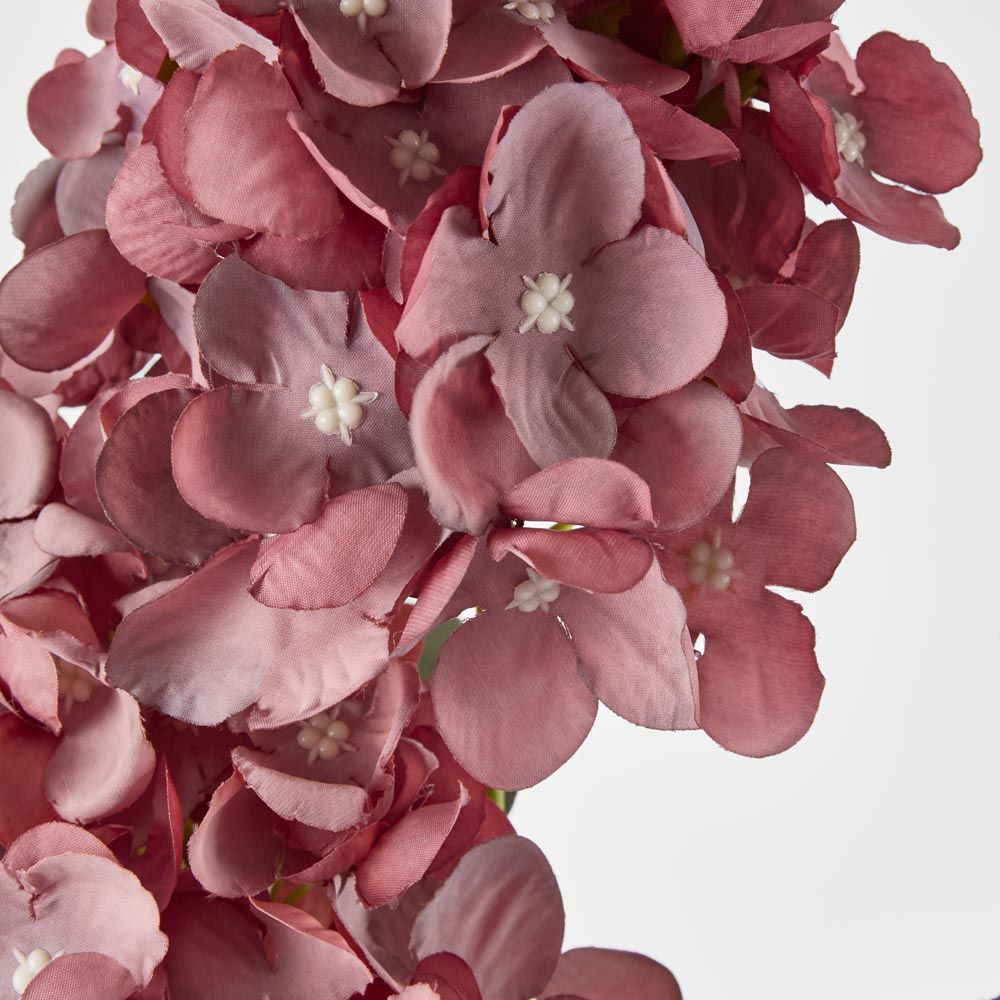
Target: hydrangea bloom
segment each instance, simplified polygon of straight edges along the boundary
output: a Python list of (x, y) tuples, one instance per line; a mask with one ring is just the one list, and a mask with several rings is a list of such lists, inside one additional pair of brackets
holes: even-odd
[[(561, 767), (587, 737), (599, 704), (648, 729), (697, 729), (746, 757), (784, 752), (808, 732), (824, 686), (806, 612), (774, 587), (810, 593), (826, 585), (855, 537), (853, 502), (831, 465), (888, 465), (889, 445), (875, 422), (848, 406), (784, 405), (754, 372), (754, 349), (832, 374), (861, 264), (857, 224), (903, 242), (958, 243), (935, 198), (969, 178), (980, 160), (979, 131), (961, 84), (924, 46), (882, 32), (850, 58), (832, 23), (831, 0), (395, 0), (90, 0), (85, 14), (96, 52), (65, 51), (30, 92), (29, 124), (50, 155), (18, 187), (11, 221), (26, 251), (0, 288), (0, 998), (110, 1000), (327, 997), (338, 1000), (678, 1000), (678, 983), (662, 965), (632, 952), (563, 948), (563, 904), (549, 863), (507, 818), (513, 795)], [(811, 222), (807, 194), (833, 204), (846, 218)], [(749, 468), (749, 498), (734, 518), (738, 467)], [(914, 105), (900, 79), (932, 96)]]

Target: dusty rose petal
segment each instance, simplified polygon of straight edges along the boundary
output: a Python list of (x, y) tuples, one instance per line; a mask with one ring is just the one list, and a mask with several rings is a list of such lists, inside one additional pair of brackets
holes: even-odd
[[(441, 1000), (483, 1000), (473, 972), (463, 960), (451, 953), (439, 953), (425, 957), (418, 965), (413, 975), (414, 984), (430, 984)], [(420, 993), (414, 993), (414, 1000), (420, 1000)], [(417, 986), (410, 986), (410, 990), (416, 990)], [(406, 991), (401, 995), (406, 996)]]
[(751, 468), (751, 489), (737, 525), (737, 543), (741, 558), (751, 561), (767, 583), (812, 592), (820, 589), (829, 581), (841, 559), (854, 542), (856, 535), (853, 502), (845, 484), (828, 466), (781, 449), (772, 449), (760, 456)]
[(12, 228), (15, 236), (25, 244), (25, 252), (29, 253), (61, 238), (64, 234), (60, 226), (55, 201), (55, 193), (60, 175), (65, 165), (62, 161), (51, 158), (44, 161), (28, 173), (17, 188), (11, 214)]
[(113, 44), (92, 57), (62, 63), (41, 78), (33, 87), (28, 100), (29, 123), (35, 136), (54, 155), (66, 161), (91, 156), (100, 150), (104, 134), (115, 127), (119, 118), (118, 108), (123, 87), (118, 77), (120, 63)]
[(81, 827), (59, 821), (51, 821), (32, 828), (11, 845), (4, 858), (5, 866), (11, 871), (19, 872), (28, 870), (40, 861), (52, 856), (68, 854), (85, 855), (111, 861), (115, 860), (113, 852), (95, 835)]
[[(455, 758), (472, 775), (489, 786), (513, 790), (536, 784), (560, 767), (578, 749), (592, 727), (598, 704), (577, 674), (576, 655), (556, 619), (543, 612), (497, 611), (486, 612), (461, 626), (443, 645), (431, 687), (437, 724)], [(553, 707), (558, 706), (559, 726), (550, 725)], [(485, 725), (478, 707), (489, 707)]]
[(440, 890), (415, 920), (411, 941), (417, 959), (441, 952), (450, 952), (465, 960), (475, 974), (483, 1000), (527, 1000), (542, 993), (558, 962), (564, 927), (563, 905), (554, 876), (541, 851), (531, 842), (519, 837), (503, 837), (478, 847), (465, 856)]
[(105, 230), (88, 230), (62, 239), (31, 254), (7, 274), (0, 286), (0, 342), (9, 356), (26, 367), (41, 371), (52, 371), (67, 367), (85, 357), (105, 340), (109, 332), (145, 293), (145, 276), (121, 257)]
[(10, 695), (21, 709), (38, 722), (46, 726), (54, 733), (59, 733), (62, 727), (59, 717), (59, 701), (58, 682), (55, 663), (47, 649), (29, 636), (20, 635), (13, 637), (0, 635), (0, 676)]
[[(0, 520), (19, 519), (32, 513), (44, 502), (54, 483), (58, 451), (52, 420), (44, 409), (33, 401), (0, 389), (0, 464), (9, 471), (0, 482)], [(10, 474), (10, 470), (16, 470), (16, 475)]]
[(754, 63), (779, 63), (815, 46), (825, 47), (827, 38), (836, 29), (828, 20), (786, 25), (756, 32), (733, 40), (723, 45), (707, 47), (704, 51), (704, 56), (709, 59), (741, 64)]
[(566, 622), (579, 655), (579, 673), (599, 700), (618, 715), (647, 728), (670, 730), (697, 728), (697, 679), (684, 605), (678, 593), (663, 578), (658, 565), (654, 564), (640, 583), (625, 593), (607, 594), (564, 589), (555, 604), (555, 610)]
[(839, 326), (843, 325), (853, 300), (854, 292), (860, 266), (860, 243), (855, 226), (848, 220), (831, 220), (816, 227), (805, 239), (795, 254), (793, 281), (823, 296), (836, 305), (839, 311)]
[[(287, 115), (300, 107), (279, 67), (268, 65), (258, 53), (242, 47), (218, 56), (203, 76), (187, 117), (185, 170), (198, 208), (212, 217), (257, 231), (306, 239), (321, 235), (336, 224), (341, 214), (337, 191), (288, 126)], [(232, 163), (253, 163), (254, 170), (232, 171)], [(225, 144), (218, 141), (220, 133), (227, 136)]]
[(234, 773), (215, 790), (204, 818), (191, 836), (188, 847), (188, 857), (192, 872), (204, 889), (213, 895), (228, 898), (250, 897), (267, 889), (276, 880), (284, 845), (273, 829), (275, 817), (254, 793), (248, 789), (239, 774)]
[(275, 62), (279, 54), (276, 46), (249, 26), (224, 13), (214, 0), (140, 0), (140, 5), (153, 28), (165, 43), (170, 56), (183, 68), (196, 71), (203, 71), (216, 56), (223, 52), (242, 47), (256, 51), (269, 62)]
[(625, 995), (631, 1000), (681, 1000), (681, 992), (675, 978), (667, 969), (646, 956), (630, 952), (591, 948), (580, 948), (563, 953), (554, 975), (540, 996), (540, 1000), (562, 996), (578, 995), (589, 1000), (619, 1000)]
[(90, 229), (105, 228), (106, 204), (114, 180), (125, 158), (125, 149), (120, 146), (106, 146), (94, 155), (83, 160), (69, 161), (61, 172), (56, 187), (56, 206), (62, 231), (67, 235)]
[(151, 779), (155, 763), (155, 754), (145, 735), (137, 702), (127, 693), (110, 688), (96, 687), (89, 702), (77, 704), (64, 720), (64, 734), (47, 770), (44, 785), (46, 794), (62, 818), (75, 822), (88, 823), (131, 805), (143, 792)]
[(536, 468), (507, 417), (491, 381), (490, 367), (481, 353), (489, 342), (485, 337), (467, 339), (442, 356), (421, 381), (414, 394), (411, 421), (415, 458), (428, 491), (432, 511), (443, 526), (479, 535), (496, 514), (501, 494)]
[(118, 0), (115, 24), (115, 45), (123, 61), (151, 76), (158, 74), (168, 56), (165, 46), (150, 24), (140, 5), (140, 0)]
[(746, 756), (761, 757), (779, 753), (794, 745), (810, 729), (825, 684), (814, 655), (815, 631), (797, 604), (764, 590), (758, 601), (727, 602), (729, 618), (726, 627), (713, 630), (707, 637), (705, 652), (698, 662), (701, 725), (714, 740), (726, 748)]
[(34, 540), (35, 521), (29, 521), (0, 523), (0, 601), (29, 592), (50, 576), (58, 561), (38, 547)]
[(32, 981), (22, 995), (25, 1000), (63, 1000), (70, 995), (76, 1000), (126, 1000), (133, 996), (138, 985), (131, 972), (120, 963), (105, 955), (94, 952), (78, 952), (58, 957), (48, 964)]
[(96, 38), (105, 41), (111, 41), (114, 37), (114, 27), (116, 8), (116, 0), (90, 0), (86, 16), (86, 24), (88, 32)]
[(731, 39), (753, 18), (761, 4), (762, 0), (684, 0), (669, 0), (668, 9), (680, 32), (686, 51), (698, 51), (703, 48), (724, 43)]
[(540, 34), (518, 17), (492, 3), (477, 4), (479, 9), (463, 20), (457, 17), (450, 34), (448, 48), (436, 77), (437, 82), (473, 82), (501, 75), (526, 63), (537, 55), (545, 46), (545, 41)]
[(43, 775), (56, 745), (56, 738), (43, 730), (24, 722), (11, 713), (2, 713), (0, 717), (0, 845), (6, 848), (26, 831), (50, 820), (56, 819), (56, 814), (41, 790)]
[(737, 296), (748, 322), (753, 346), (781, 358), (803, 360), (829, 375), (836, 354), (835, 341), (840, 315), (836, 304), (811, 289), (790, 284), (755, 285), (738, 290)]

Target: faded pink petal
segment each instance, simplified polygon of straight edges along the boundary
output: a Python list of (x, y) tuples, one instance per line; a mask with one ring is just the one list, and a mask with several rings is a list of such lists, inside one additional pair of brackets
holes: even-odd
[(41, 792), (43, 775), (56, 745), (56, 738), (50, 733), (24, 722), (12, 713), (0, 713), (0, 845), (7, 848), (26, 831), (38, 825), (57, 818), (51, 805)]
[(681, 991), (674, 976), (664, 967), (646, 956), (630, 952), (593, 948), (580, 948), (563, 953), (554, 974), (538, 1000), (547, 1000), (570, 995), (591, 1000), (621, 1000), (622, 996), (634, 1000), (681, 1000)]
[(51, 419), (45, 410), (33, 401), (10, 392), (0, 390), (0, 463), (7, 471), (0, 482), (0, 520), (20, 519), (36, 511), (48, 496), (54, 484), (58, 450), (55, 433)]
[(49, 503), (40, 511), (35, 528), (35, 542), (44, 551), (56, 556), (64, 557), (95, 556), (112, 552), (132, 552), (132, 545), (116, 529), (103, 522), (97, 521), (62, 503)]
[(59, 694), (55, 662), (48, 651), (39, 643), (28, 636), (9, 637), (0, 634), (0, 677), (9, 693), (21, 710), (56, 734), (61, 732), (62, 727), (59, 717)]
[(121, 146), (105, 146), (93, 156), (81, 160), (69, 161), (61, 172), (56, 186), (55, 199), (61, 230), (67, 235), (90, 229), (106, 228), (106, 205), (113, 182), (125, 158), (125, 149)]
[(737, 296), (749, 326), (753, 346), (781, 358), (802, 360), (829, 375), (836, 353), (835, 338), (839, 326), (840, 314), (837, 306), (819, 293), (793, 284), (758, 284), (737, 290)]
[[(456, 4), (455, 24), (451, 29), (447, 50), (435, 79), (439, 82), (474, 82), (507, 74), (534, 58), (546, 45), (540, 33), (514, 13), (503, 9), (503, 5), (486, 2)], [(462, 7), (469, 13), (463, 17)]]
[(41, 163), (27, 174), (17, 188), (11, 214), (12, 228), (15, 236), (25, 244), (25, 253), (29, 253), (61, 238), (64, 234), (61, 228), (55, 203), (55, 194), (60, 176), (65, 166), (62, 161), (51, 158)]
[(0, 601), (29, 592), (44, 581), (54, 571), (57, 561), (53, 556), (39, 548), (34, 539), (35, 521), (29, 520), (14, 522), (0, 522)]
[(761, 5), (761, 0), (685, 0), (669, 0), (667, 7), (680, 32), (684, 47), (688, 51), (697, 51), (710, 46), (722, 44), (732, 39), (754, 16)]
[(125, 966), (108, 956), (95, 952), (77, 952), (56, 957), (34, 978), (22, 995), (25, 1000), (63, 1000), (70, 995), (76, 1000), (127, 1000), (134, 995), (138, 983), (132, 974)]

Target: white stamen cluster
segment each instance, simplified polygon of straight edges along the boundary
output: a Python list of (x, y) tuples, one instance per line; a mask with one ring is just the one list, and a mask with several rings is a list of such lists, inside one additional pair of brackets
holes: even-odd
[(310, 387), (309, 394), (309, 407), (301, 413), (302, 419), (312, 420), (318, 430), (327, 435), (339, 434), (345, 444), (352, 445), (353, 433), (366, 420), (365, 406), (375, 401), (379, 394), (371, 391), (362, 392), (356, 382), (346, 377), (337, 377), (327, 365), (321, 365), (321, 381)]
[(36, 948), (26, 954), (20, 950), (14, 947), (13, 952), (18, 964), (17, 968), (12, 977), (13, 988), (19, 996), (23, 994), (34, 979), (50, 962), (61, 956), (63, 952), (57, 952), (54, 956), (44, 949)]
[(520, 305), (525, 317), (519, 327), (519, 332), (524, 333), (536, 326), (542, 334), (551, 334), (562, 328), (573, 332), (575, 328), (569, 316), (575, 305), (575, 299), (572, 293), (568, 291), (573, 275), (569, 274), (562, 278), (552, 273), (543, 273), (534, 278), (522, 276), (526, 289), (521, 296)]
[(546, 612), (550, 610), (550, 604), (558, 598), (561, 590), (561, 585), (557, 582), (543, 576), (530, 567), (527, 571), (528, 578), (516, 586), (512, 601), (506, 606), (506, 610), (517, 608), (523, 612), (532, 612), (540, 608)]
[(340, 13), (346, 17), (357, 19), (359, 30), (363, 32), (367, 29), (368, 19), (382, 17), (388, 10), (388, 0), (340, 0), (339, 7)]
[(94, 676), (82, 667), (65, 661), (56, 656), (55, 660), (57, 672), (59, 697), (61, 702), (62, 714), (67, 717), (75, 704), (88, 702), (92, 697), (94, 689), (98, 686), (98, 682)]
[(842, 113), (832, 108), (835, 119), (835, 135), (838, 152), (846, 162), (864, 165), (862, 155), (867, 143), (866, 137), (861, 130), (861, 124), (854, 115), (848, 112)]
[(724, 592), (730, 585), (735, 574), (734, 569), (735, 560), (733, 551), (721, 544), (721, 532), (717, 531), (711, 540), (704, 539), (694, 544), (687, 557), (687, 575), (689, 583), (695, 586), (707, 588), (717, 592)]
[(346, 722), (339, 718), (340, 705), (327, 712), (321, 712), (302, 723), (296, 739), (299, 747), (308, 751), (308, 763), (311, 764), (318, 758), (328, 761), (333, 760), (342, 752), (356, 752), (357, 748), (349, 742), (351, 731)]
[(398, 185), (402, 188), (412, 179), (418, 182), (425, 182), (433, 176), (445, 176), (445, 171), (438, 166), (440, 151), (437, 145), (429, 140), (429, 130), (424, 130), (419, 133), (413, 130), (407, 129), (400, 132), (396, 138), (385, 136), (386, 141), (390, 144), (389, 162), (399, 172)]
[(503, 4), (504, 8), (515, 11), (529, 21), (550, 24), (555, 15), (555, 9), (554, 4), (545, 0), (511, 0)]
[(119, 74), (119, 78), (123, 85), (129, 89), (134, 95), (138, 96), (141, 82), (144, 76), (142, 72), (129, 64), (123, 63)]

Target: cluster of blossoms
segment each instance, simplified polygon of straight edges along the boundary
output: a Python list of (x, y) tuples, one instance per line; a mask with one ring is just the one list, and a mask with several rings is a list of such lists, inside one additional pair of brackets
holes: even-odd
[[(980, 160), (979, 131), (959, 81), (921, 45), (883, 32), (850, 57), (831, 24), (838, 0), (91, 0), (86, 23), (103, 47), (94, 56), (66, 50), (30, 93), (30, 126), (51, 154), (19, 187), (12, 220), (27, 253), (0, 287), (0, 998), (330, 1000), (669, 1000), (680, 995), (671, 973), (636, 954), (586, 949), (562, 954), (563, 906), (547, 861), (507, 820), (508, 793), (542, 781), (578, 750), (601, 704), (641, 727), (703, 731), (727, 750), (759, 757), (790, 748), (810, 727), (823, 687), (810, 620), (774, 586), (812, 593), (825, 585), (856, 536), (851, 496), (830, 465), (886, 466), (890, 449), (876, 424), (852, 408), (783, 405), (754, 375), (754, 349), (830, 374), (859, 269), (857, 223), (896, 240), (953, 248), (959, 240), (934, 196), (967, 180)], [(807, 192), (845, 216), (817, 224), (806, 217)], [(738, 467), (750, 469), (745, 504), (735, 490)]]

